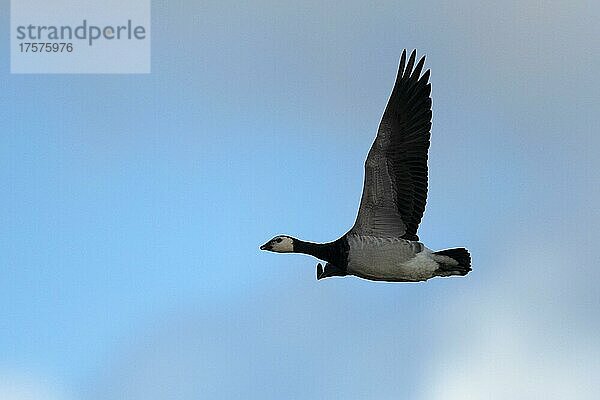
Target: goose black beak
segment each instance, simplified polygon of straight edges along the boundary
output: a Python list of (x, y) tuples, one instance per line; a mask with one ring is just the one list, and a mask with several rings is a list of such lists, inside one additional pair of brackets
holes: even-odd
[(261, 246), (260, 245), (260, 250), (269, 250), (271, 249), (271, 245), (270, 247), (269, 243), (266, 243)]

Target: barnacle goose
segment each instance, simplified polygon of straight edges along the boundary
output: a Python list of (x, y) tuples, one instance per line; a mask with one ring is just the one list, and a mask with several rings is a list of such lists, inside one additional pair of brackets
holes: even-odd
[(317, 264), (317, 279), (335, 276), (353, 275), (361, 278), (378, 281), (409, 282), (424, 281), (433, 277), (464, 276), (471, 270), (471, 260), (469, 252), (463, 247), (437, 251), (430, 250), (419, 241), (417, 230), (425, 208), (427, 189), (428, 169), (427, 165), (432, 113), (431, 108), (431, 86), (429, 82), (430, 70), (421, 75), (425, 60), (424, 55), (415, 66), (416, 50), (413, 50), (407, 62), (405, 49), (401, 56), (398, 74), (375, 139), (366, 159), (363, 192), (357, 217), (354, 226), (342, 237), (330, 243), (311, 243), (285, 235), (276, 236), (260, 247), (260, 249), (280, 253), (302, 253), (311, 255), (326, 262), (325, 266)]

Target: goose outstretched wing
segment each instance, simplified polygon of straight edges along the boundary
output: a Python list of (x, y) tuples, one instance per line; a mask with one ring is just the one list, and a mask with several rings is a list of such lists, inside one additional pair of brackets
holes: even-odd
[(421, 75), (425, 59), (423, 56), (415, 67), (416, 51), (412, 52), (406, 64), (406, 49), (402, 54), (398, 73), (393, 90), (380, 123), (377, 135), (365, 162), (365, 175), (363, 191), (358, 215), (351, 232), (382, 237), (400, 237), (410, 240), (418, 240), (417, 230), (425, 208), (427, 192), (428, 169), (427, 165), (432, 113), (431, 108), (431, 86), (429, 82), (430, 70)]

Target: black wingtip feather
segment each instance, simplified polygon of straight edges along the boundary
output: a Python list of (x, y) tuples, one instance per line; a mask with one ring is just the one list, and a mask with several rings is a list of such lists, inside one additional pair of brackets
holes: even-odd
[[(424, 78), (420, 78), (421, 72), (425, 63), (426, 59), (425, 55), (420, 58), (416, 66), (415, 67), (416, 55), (416, 48), (411, 52), (407, 64), (407, 51), (405, 48), (402, 52), (399, 65), (397, 77), (397, 81), (399, 81), (403, 78), (408, 79), (415, 79), (420, 82)], [(429, 68), (425, 73), (428, 80), (429, 74)]]
[(396, 80), (399, 81), (402, 77), (404, 73), (404, 71), (406, 60), (406, 49), (404, 49), (401, 56), (400, 63)]
[(424, 56), (423, 55), (411, 75), (411, 77), (418, 79), (421, 73), (425, 60), (426, 57)]
[(405, 70), (405, 76), (410, 76), (410, 74), (413, 68), (416, 57), (416, 50), (413, 50), (411, 53), (408, 63)]

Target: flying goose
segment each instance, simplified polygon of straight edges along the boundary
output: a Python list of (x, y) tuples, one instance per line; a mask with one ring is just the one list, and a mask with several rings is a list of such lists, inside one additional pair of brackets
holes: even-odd
[(260, 247), (260, 249), (280, 253), (305, 253), (326, 262), (325, 267), (317, 264), (317, 279), (335, 276), (352, 275), (369, 280), (399, 282), (413, 282), (424, 281), (434, 277), (465, 276), (471, 269), (470, 253), (464, 248), (455, 248), (433, 252), (418, 240), (417, 230), (425, 208), (427, 189), (428, 169), (427, 165), (432, 113), (429, 82), (430, 70), (420, 75), (425, 61), (424, 55), (415, 66), (416, 50), (412, 51), (407, 63), (405, 49), (401, 56), (398, 74), (390, 97), (379, 126), (377, 135), (366, 159), (363, 192), (357, 217), (354, 226), (342, 237), (330, 243), (311, 243), (285, 235), (278, 235)]

